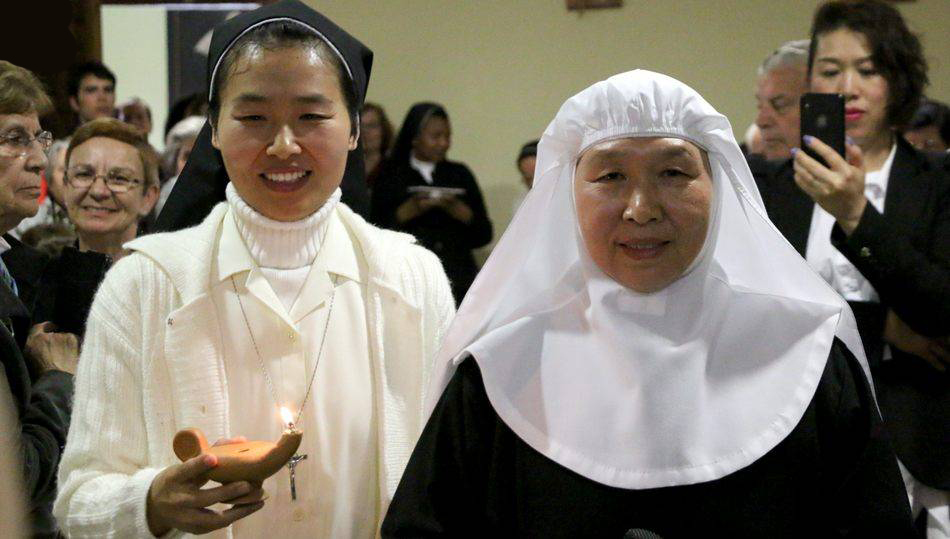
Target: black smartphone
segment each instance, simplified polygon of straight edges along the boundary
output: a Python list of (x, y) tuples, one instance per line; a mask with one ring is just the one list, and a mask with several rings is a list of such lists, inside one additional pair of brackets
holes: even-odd
[(800, 129), (802, 138), (801, 147), (807, 154), (827, 166), (826, 162), (805, 144), (803, 136), (810, 135), (820, 140), (844, 157), (845, 153), (845, 143), (844, 96), (840, 94), (814, 93), (805, 93), (800, 99)]

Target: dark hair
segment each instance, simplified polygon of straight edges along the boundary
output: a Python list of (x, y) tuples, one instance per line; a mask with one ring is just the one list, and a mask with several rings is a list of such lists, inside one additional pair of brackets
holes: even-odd
[(72, 153), (75, 148), (89, 140), (96, 137), (110, 138), (133, 146), (137, 151), (141, 160), (145, 176), (144, 181), (143, 191), (154, 185), (159, 186), (159, 161), (157, 153), (147, 141), (144, 135), (139, 132), (136, 128), (115, 118), (99, 118), (88, 122), (79, 127), (72, 136), (66, 154), (66, 160), (67, 168)]
[(52, 109), (52, 103), (39, 79), (30, 71), (6, 61), (0, 60), (0, 114), (22, 114), (33, 112), (42, 115)]
[(221, 60), (215, 75), (210, 95), (208, 112), (212, 126), (216, 128), (220, 106), (220, 94), (226, 82), (233, 73), (236, 61), (253, 48), (258, 47), (268, 50), (276, 50), (294, 47), (312, 47), (322, 59), (332, 65), (337, 73), (341, 90), (351, 123), (351, 135), (356, 134), (358, 127), (358, 104), (354, 84), (341, 59), (328, 43), (301, 24), (288, 21), (276, 21), (256, 27), (242, 36), (229, 48)]
[(448, 114), (442, 105), (431, 102), (421, 102), (413, 105), (407, 114), (399, 131), (389, 158), (393, 163), (408, 164), (411, 154), (413, 141), (419, 136), (429, 119), (434, 117), (449, 120)]
[(379, 116), (382, 131), (381, 152), (384, 156), (388, 153), (393, 142), (394, 132), (393, 126), (387, 115), (381, 105), (367, 101), (363, 106), (361, 112), (365, 116), (366, 111), (373, 111)]
[(927, 67), (919, 38), (909, 30), (903, 18), (895, 8), (878, 0), (837, 0), (822, 5), (815, 14), (812, 26), (808, 63), (809, 80), (815, 59), (817, 39), (821, 35), (843, 28), (862, 34), (867, 39), (873, 63), (887, 81), (889, 92), (887, 108), (887, 122), (890, 127), (903, 127), (908, 123), (917, 108), (923, 93), (923, 88), (928, 84)]
[(522, 160), (528, 157), (533, 157), (537, 155), (537, 148), (540, 140), (534, 140), (524, 144), (521, 148), (518, 156), (516, 160), (516, 164), (520, 164)]
[(913, 130), (920, 129), (932, 126), (936, 127), (941, 138), (945, 143), (950, 143), (950, 107), (943, 103), (935, 100), (924, 99), (908, 125), (908, 130)]
[(108, 80), (115, 86), (116, 84), (116, 78), (113, 72), (100, 62), (92, 60), (73, 67), (69, 72), (67, 80), (67, 87), (68, 95), (72, 97), (78, 97), (79, 92), (82, 79), (89, 75), (95, 76), (96, 78)]

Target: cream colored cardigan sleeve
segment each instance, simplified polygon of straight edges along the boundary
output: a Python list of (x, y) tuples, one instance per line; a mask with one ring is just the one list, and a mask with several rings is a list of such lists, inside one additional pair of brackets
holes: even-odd
[(146, 519), (146, 497), (152, 481), (161, 469), (155, 464), (149, 450), (143, 378), (144, 367), (157, 336), (155, 326), (149, 327), (149, 312), (168, 311), (174, 292), (168, 279), (144, 256), (133, 254), (120, 261), (110, 270), (96, 295), (89, 316), (75, 384), (74, 407), (65, 450), (58, 476), (59, 490), (53, 511), (62, 530), (70, 537), (150, 537)]

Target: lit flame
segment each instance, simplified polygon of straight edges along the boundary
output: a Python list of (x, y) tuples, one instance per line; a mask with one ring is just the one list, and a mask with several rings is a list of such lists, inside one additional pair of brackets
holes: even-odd
[(283, 421), (287, 427), (293, 427), (293, 416), (290, 410), (285, 407), (280, 407), (280, 411)]

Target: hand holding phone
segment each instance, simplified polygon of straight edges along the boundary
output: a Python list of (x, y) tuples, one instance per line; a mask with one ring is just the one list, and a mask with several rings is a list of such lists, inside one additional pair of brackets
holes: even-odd
[(845, 146), (844, 97), (837, 94), (809, 94), (803, 96), (801, 102), (801, 119), (802, 151), (793, 150), (794, 182), (820, 206), (834, 217), (846, 234), (850, 235), (858, 225), (868, 201), (864, 194), (865, 174), (861, 150), (854, 144)]
[(840, 94), (806, 93), (800, 99), (800, 128), (802, 140), (801, 147), (807, 154), (827, 167), (828, 163), (805, 143), (804, 136), (810, 136), (815, 137), (833, 149), (841, 156), (845, 156), (845, 143), (844, 96)]

